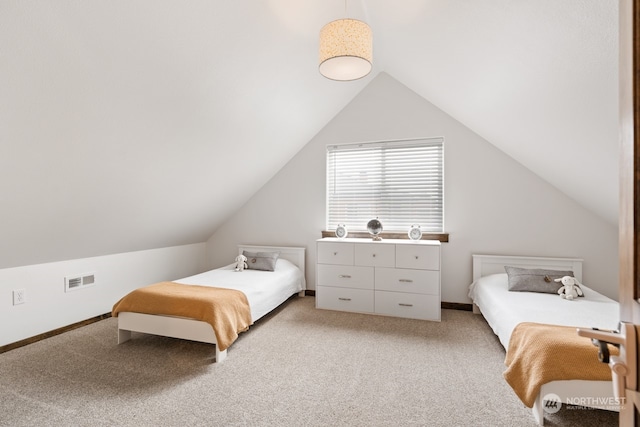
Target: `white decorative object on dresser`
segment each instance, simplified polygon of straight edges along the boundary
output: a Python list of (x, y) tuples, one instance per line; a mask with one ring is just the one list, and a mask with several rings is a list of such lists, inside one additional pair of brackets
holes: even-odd
[(317, 255), (316, 308), (325, 309), (386, 315), (391, 316), (440, 321), (441, 315), (440, 282), (440, 241), (390, 239), (379, 241), (356, 238), (324, 238), (317, 241)]

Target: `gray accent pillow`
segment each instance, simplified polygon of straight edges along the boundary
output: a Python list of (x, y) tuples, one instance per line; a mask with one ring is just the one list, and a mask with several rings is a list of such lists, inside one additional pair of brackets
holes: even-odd
[(279, 256), (279, 252), (253, 252), (243, 251), (243, 255), (247, 258), (247, 263), (248, 269), (268, 271), (274, 271), (275, 269), (276, 263)]
[(505, 270), (508, 276), (508, 291), (521, 291), (557, 294), (558, 290), (563, 286), (560, 282), (554, 282), (555, 279), (574, 275), (573, 271), (548, 270), (544, 269), (530, 269), (507, 266), (505, 266)]

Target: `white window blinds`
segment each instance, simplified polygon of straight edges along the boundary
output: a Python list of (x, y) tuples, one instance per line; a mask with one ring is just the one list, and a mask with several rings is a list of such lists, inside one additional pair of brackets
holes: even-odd
[(338, 224), (344, 224), (351, 231), (366, 230), (366, 225), (369, 220), (377, 217), (383, 225), (384, 231), (399, 231), (406, 232), (412, 224), (419, 224), (423, 232), (442, 233), (444, 229), (443, 220), (443, 138), (431, 138), (427, 139), (355, 144), (333, 145), (327, 147), (327, 230), (334, 230)]

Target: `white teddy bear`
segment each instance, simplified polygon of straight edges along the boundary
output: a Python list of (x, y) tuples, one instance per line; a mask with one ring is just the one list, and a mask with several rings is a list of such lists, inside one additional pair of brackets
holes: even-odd
[(236, 264), (235, 271), (240, 271), (240, 272), (247, 268), (248, 268), (246, 261), (247, 261), (247, 257), (241, 254), (235, 258)]
[(569, 276), (565, 276), (554, 281), (562, 283), (562, 287), (558, 290), (558, 294), (563, 298), (568, 300), (572, 300), (579, 296), (583, 296), (583, 292), (579, 286), (580, 284), (576, 278)]

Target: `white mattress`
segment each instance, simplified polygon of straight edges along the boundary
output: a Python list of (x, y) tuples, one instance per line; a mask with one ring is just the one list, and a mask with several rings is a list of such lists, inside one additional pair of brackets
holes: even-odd
[(295, 293), (302, 291), (305, 287), (305, 279), (300, 269), (288, 260), (281, 258), (277, 260), (275, 271), (245, 270), (241, 272), (235, 271), (235, 263), (216, 269), (174, 281), (178, 283), (217, 287), (241, 290), (247, 297), (251, 311), (252, 320), (255, 321), (271, 311)]
[(581, 284), (585, 296), (572, 300), (561, 299), (560, 295), (529, 292), (518, 292), (508, 291), (508, 284), (507, 273), (484, 276), (472, 283), (469, 289), (469, 296), (479, 308), (486, 320), (507, 350), (509, 339), (513, 330), (518, 323), (525, 322), (531, 322), (580, 327), (594, 327), (613, 330), (617, 329), (620, 317), (619, 310), (619, 303)]

